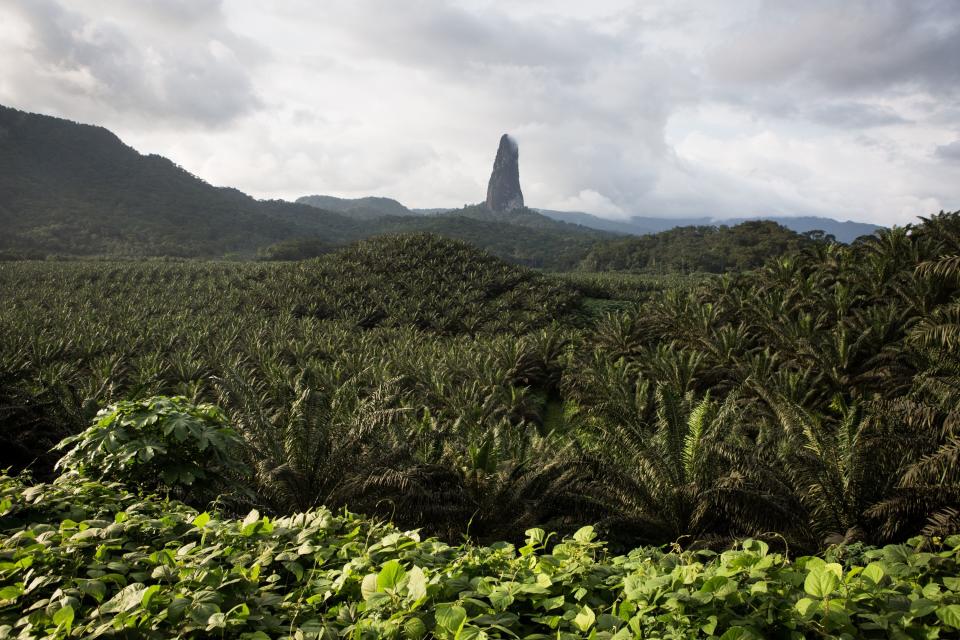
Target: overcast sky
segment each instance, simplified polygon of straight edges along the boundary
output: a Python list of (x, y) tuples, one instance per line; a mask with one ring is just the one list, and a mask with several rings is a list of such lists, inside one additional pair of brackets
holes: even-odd
[(960, 209), (960, 0), (763, 1), (477, 0), (129, 0), (0, 0), (0, 104), (106, 126), (139, 151), (163, 154), (211, 183), (237, 187), (257, 197), (291, 199), (308, 194), (391, 196), (412, 207), (458, 206), (483, 200), (499, 136), (508, 131), (519, 141), (521, 182), (528, 206), (585, 211), (605, 215), (683, 216), (820, 215), (893, 225), (944, 209)]

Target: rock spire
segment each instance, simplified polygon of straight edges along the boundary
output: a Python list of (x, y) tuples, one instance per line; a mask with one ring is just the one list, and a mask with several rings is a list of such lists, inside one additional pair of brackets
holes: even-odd
[(518, 149), (516, 141), (507, 134), (503, 134), (500, 141), (489, 183), (486, 200), (486, 207), (492, 211), (508, 211), (525, 207), (519, 180)]

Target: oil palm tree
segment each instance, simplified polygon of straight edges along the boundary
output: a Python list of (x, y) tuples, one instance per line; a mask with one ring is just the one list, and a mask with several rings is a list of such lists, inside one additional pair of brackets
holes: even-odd
[(607, 424), (600, 427), (593, 490), (598, 500), (606, 506), (609, 515), (603, 524), (609, 529), (630, 531), (636, 542), (661, 544), (682, 539), (693, 542), (739, 535), (755, 535), (782, 525), (790, 516), (778, 496), (769, 491), (764, 480), (766, 472), (748, 452), (748, 448), (733, 436), (739, 398), (734, 393), (721, 403), (706, 396), (697, 400), (691, 391), (684, 393), (666, 384), (657, 384), (650, 400), (652, 410), (650, 420)]

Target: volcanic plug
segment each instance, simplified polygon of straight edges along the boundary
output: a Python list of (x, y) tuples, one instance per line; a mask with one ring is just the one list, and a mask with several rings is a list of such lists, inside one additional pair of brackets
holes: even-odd
[(486, 201), (487, 208), (493, 211), (508, 211), (524, 207), (524, 200), (519, 181), (518, 147), (516, 141), (507, 134), (502, 134), (488, 186)]

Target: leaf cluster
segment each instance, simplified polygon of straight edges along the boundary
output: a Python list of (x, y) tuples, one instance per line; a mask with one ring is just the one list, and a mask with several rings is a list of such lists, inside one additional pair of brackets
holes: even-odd
[(541, 529), (529, 529), (524, 545), (452, 546), (348, 513), (336, 515), (323, 508), (274, 519), (253, 511), (236, 520), (211, 511), (199, 513), (179, 503), (132, 495), (120, 485), (94, 482), (70, 474), (51, 484), (27, 485), (15, 478), (0, 476), (0, 637), (35, 638), (106, 637), (356, 638), (701, 638), (827, 637), (926, 638), (960, 630), (959, 538), (946, 539), (933, 551), (899, 544), (868, 552), (865, 565), (829, 563), (813, 556), (790, 560), (756, 540), (722, 553), (637, 549), (624, 556), (609, 557), (590, 526), (558, 542)]

